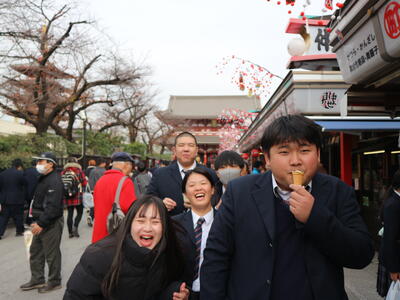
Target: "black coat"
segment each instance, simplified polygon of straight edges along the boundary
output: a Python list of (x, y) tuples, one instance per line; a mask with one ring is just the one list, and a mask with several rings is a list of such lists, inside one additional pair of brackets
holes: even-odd
[[(128, 234), (124, 243), (124, 255), (118, 284), (113, 295), (114, 299), (123, 300), (145, 300), (172, 299), (172, 293), (179, 290), (180, 282), (165, 282), (165, 259), (162, 254), (150, 269), (156, 253), (145, 248), (139, 247)], [(109, 236), (89, 246), (85, 251), (70, 277), (68, 281), (63, 300), (101, 300), (106, 299), (103, 295), (101, 289), (101, 285), (104, 278), (108, 272), (115, 254), (115, 246), (116, 242), (114, 236)]]
[[(158, 168), (154, 173), (147, 189), (147, 194), (154, 195), (162, 199), (167, 197), (173, 199), (178, 205), (171, 211), (170, 210), (170, 215), (176, 215), (181, 213), (185, 210), (183, 197), (182, 190), (182, 177), (179, 171), (179, 167), (176, 161), (175, 161), (166, 167)], [(220, 189), (216, 189), (212, 199), (212, 204), (215, 205), (217, 204), (221, 196), (222, 192)], [(196, 165), (200, 167), (207, 169), (210, 173), (214, 180), (215, 185), (218, 181), (218, 177), (214, 171), (202, 165)]]
[(400, 196), (393, 192), (392, 192), (391, 196), (385, 200), (383, 213), (384, 231), (382, 243), (381, 242), (380, 260), (386, 268), (388, 272), (393, 273), (400, 273)]
[(33, 198), (36, 187), (37, 186), (40, 174), (38, 172), (35, 167), (29, 167), (31, 168), (27, 168), (24, 172), (24, 175), (27, 181), (27, 192), (26, 190), (27, 197), (27, 201), (30, 202)]
[(26, 193), (25, 195), (26, 190), (27, 182), (25, 177), (23, 171), (18, 170), (15, 168), (10, 168), (0, 173), (0, 204), (13, 205), (24, 205), (26, 198)]
[(39, 177), (39, 181), (35, 191), (31, 206), (32, 206), (32, 211), (33, 221), (43, 228), (47, 227), (53, 223), (59, 218), (63, 216), (63, 186), (60, 174), (56, 171), (53, 170), (52, 172), (46, 175), (42, 175)]
[[(264, 174), (243, 176), (230, 182), (223, 197), (222, 204), (215, 217), (208, 239), (201, 271), (201, 300), (244, 299), (248, 300), (271, 299), (271, 286), (275, 253), (275, 200), (272, 188), (271, 171)], [(303, 231), (304, 243), (304, 260), (314, 299), (335, 300), (347, 299), (344, 287), (343, 267), (354, 268), (363, 268), (369, 264), (374, 254), (373, 242), (359, 213), (359, 207), (353, 189), (335, 177), (316, 173), (312, 182), (312, 194), (315, 200), (309, 219), (304, 225), (298, 221), (296, 227)], [(290, 281), (286, 286), (290, 288)]]
[[(192, 211), (190, 210), (182, 213), (178, 215), (172, 217), (172, 219), (176, 221), (183, 227), (184, 231), (177, 231), (177, 236), (179, 240), (184, 252), (185, 266), (185, 274), (189, 275), (185, 277), (191, 280), (185, 282), (190, 286), (192, 286), (192, 279), (194, 278), (196, 250), (194, 228)], [(214, 209), (214, 216), (218, 212)]]

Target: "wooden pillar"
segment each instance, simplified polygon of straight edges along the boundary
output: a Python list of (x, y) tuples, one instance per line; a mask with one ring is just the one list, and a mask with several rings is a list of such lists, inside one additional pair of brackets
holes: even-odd
[(352, 159), (351, 155), (352, 145), (352, 137), (351, 135), (340, 132), (340, 172), (341, 180), (348, 184), (348, 185), (352, 186)]

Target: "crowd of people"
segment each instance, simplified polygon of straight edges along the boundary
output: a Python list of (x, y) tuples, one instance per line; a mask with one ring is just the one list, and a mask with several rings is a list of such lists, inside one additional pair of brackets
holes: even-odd
[[(288, 115), (276, 119), (266, 128), (261, 140), (265, 163), (255, 162), (252, 170), (239, 154), (233, 151), (225, 151), (219, 154), (212, 169), (197, 162), (198, 147), (196, 137), (187, 131), (176, 135), (173, 148), (175, 160), (166, 166), (148, 170), (143, 162), (136, 161), (126, 152), (116, 152), (111, 157), (111, 167), (106, 170), (105, 160), (91, 161), (84, 171), (75, 158), (70, 157), (61, 172), (57, 172), (57, 160), (52, 153), (46, 152), (35, 158), (34, 169), (22, 171), (22, 161), (15, 160), (11, 169), (0, 173), (0, 239), (11, 216), (15, 219), (17, 236), (24, 233), (23, 211), (25, 202), (30, 204), (26, 223), (30, 226), (33, 236), (30, 252), (31, 280), (20, 286), (22, 290), (38, 289), (40, 294), (61, 288), (61, 257), (60, 244), (64, 221), (63, 212), (66, 207), (69, 238), (80, 238), (78, 229), (83, 213), (83, 193), (93, 194), (93, 207), (89, 207), (88, 224), (93, 225), (92, 242), (86, 249), (66, 284), (64, 299), (172, 299), (176, 300), (263, 299), (331, 300), (347, 299), (344, 283), (343, 268), (364, 269), (371, 261), (375, 252), (372, 239), (362, 218), (353, 188), (334, 177), (321, 172), (320, 153), (322, 146), (321, 126), (302, 116)], [(378, 293), (385, 297), (391, 282), (400, 280), (400, 251), (398, 242), (400, 237), (400, 170), (395, 175), (382, 214), (384, 229), (379, 268)], [(46, 282), (44, 271), (46, 261), (49, 272)], [(295, 174), (301, 174), (299, 183), (294, 178)]]

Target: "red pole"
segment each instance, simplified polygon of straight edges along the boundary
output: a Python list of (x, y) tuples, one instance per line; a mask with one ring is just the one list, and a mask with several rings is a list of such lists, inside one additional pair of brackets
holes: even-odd
[(340, 171), (341, 180), (348, 184), (348, 185), (352, 186), (352, 160), (351, 156), (352, 144), (352, 136), (344, 133), (340, 132)]

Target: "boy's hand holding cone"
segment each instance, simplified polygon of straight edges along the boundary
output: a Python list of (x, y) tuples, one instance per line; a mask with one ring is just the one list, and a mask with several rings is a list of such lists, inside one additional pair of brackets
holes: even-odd
[(292, 171), (293, 183), (290, 187), (293, 190), (291, 194), (289, 202), (290, 210), (297, 220), (303, 223), (306, 223), (310, 215), (314, 202), (314, 197), (303, 187), (304, 181), (303, 183), (304, 177), (304, 172), (299, 170), (294, 170), (296, 171)]

